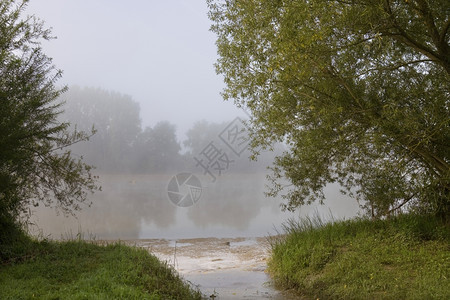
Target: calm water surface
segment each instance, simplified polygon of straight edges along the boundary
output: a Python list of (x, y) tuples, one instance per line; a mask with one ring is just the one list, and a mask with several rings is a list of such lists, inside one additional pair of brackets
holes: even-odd
[(191, 207), (178, 207), (169, 200), (167, 188), (173, 175), (120, 175), (104, 174), (100, 177), (103, 191), (91, 196), (92, 206), (84, 209), (78, 213), (76, 218), (57, 215), (54, 210), (41, 207), (33, 208), (35, 215), (32, 220), (36, 225), (31, 228), (35, 234), (53, 238), (75, 238), (81, 231), (83, 238), (94, 238), (98, 240), (127, 240), (132, 244), (145, 248), (163, 260), (173, 265), (184, 278), (200, 288), (205, 295), (218, 295), (217, 299), (298, 299), (298, 297), (282, 293), (272, 287), (269, 276), (265, 271), (270, 253), (266, 237), (270, 235), (276, 235), (281, 226), (288, 218), (318, 214), (329, 218), (331, 209), (334, 218), (350, 218), (358, 212), (358, 207), (355, 201), (342, 196), (336, 187), (329, 187), (326, 192), (328, 199), (325, 206), (305, 206), (295, 213), (281, 212), (280, 207), (281, 200), (264, 197), (266, 180), (264, 174), (229, 174), (219, 177), (215, 183), (199, 176), (202, 186), (201, 198)]
[(192, 238), (209, 237), (258, 237), (276, 234), (276, 229), (280, 229), (280, 225), (289, 218), (319, 213), (326, 218), (330, 216), (330, 209), (334, 218), (348, 218), (357, 214), (358, 207), (355, 201), (340, 194), (337, 187), (329, 187), (326, 192), (328, 199), (325, 206), (317, 205), (301, 207), (297, 213), (282, 212), (280, 208), (281, 199), (267, 198), (264, 195), (266, 181), (265, 174), (229, 174), (219, 177), (216, 182), (212, 182), (206, 177), (198, 176), (202, 184), (202, 193), (200, 199), (191, 207), (178, 207), (170, 201), (167, 192), (168, 183), (173, 175), (118, 175), (104, 174), (100, 176), (102, 191), (89, 197), (93, 203), (91, 207), (86, 207), (78, 213), (76, 218), (57, 215), (53, 209), (40, 207), (34, 208), (35, 214), (33, 231), (53, 238), (70, 237), (82, 232), (85, 237), (93, 236), (98, 239)]

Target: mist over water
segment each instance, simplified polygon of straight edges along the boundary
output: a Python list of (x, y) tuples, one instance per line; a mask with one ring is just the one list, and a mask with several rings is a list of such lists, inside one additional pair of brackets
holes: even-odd
[[(152, 1), (114, 2), (102, 0), (96, 1), (48, 1), (30, 1), (27, 12), (43, 19), (48, 27), (52, 27), (57, 39), (43, 44), (44, 50), (64, 72), (61, 85), (69, 84), (69, 91), (60, 98), (65, 103), (61, 121), (70, 122), (73, 129), (89, 132), (94, 125), (97, 133), (88, 141), (71, 146), (72, 154), (95, 166), (102, 190), (88, 197), (91, 207), (86, 206), (74, 216), (57, 215), (54, 209), (39, 206), (30, 208), (34, 211), (32, 232), (55, 238), (74, 237), (81, 231), (87, 239), (91, 235), (100, 239), (171, 238), (261, 236), (274, 233), (287, 218), (318, 213), (326, 218), (332, 213), (335, 218), (353, 217), (359, 209), (356, 202), (341, 195), (335, 185), (326, 189), (327, 201), (325, 206), (316, 205), (301, 207), (296, 213), (282, 212), (280, 208), (281, 199), (265, 198), (267, 167), (271, 165), (275, 156), (285, 150), (282, 145), (274, 145), (274, 152), (263, 152), (256, 163), (248, 160), (250, 152), (241, 147), (240, 138), (232, 135), (232, 131), (247, 114), (230, 103), (222, 101), (220, 93), (224, 86), (221, 78), (215, 74), (213, 65), (217, 58), (214, 34), (210, 32), (205, 1)], [(172, 178), (182, 172), (193, 174), (201, 181), (201, 196), (193, 206), (179, 207), (169, 200), (168, 185)], [(208, 161), (214, 153), (215, 161)]]
[(179, 207), (170, 202), (167, 193), (167, 184), (171, 178), (171, 174), (157, 175), (126, 175), (100, 174), (103, 191), (93, 194), (90, 198), (93, 204), (77, 213), (76, 217), (57, 215), (53, 209), (37, 207), (33, 219), (37, 226), (32, 227), (35, 233), (40, 229), (44, 236), (55, 238), (66, 238), (75, 237), (80, 231), (85, 238), (110, 239), (165, 238), (169, 239), (207, 237), (249, 237), (273, 235), (283, 222), (289, 218), (301, 215), (313, 215), (318, 213), (327, 219), (331, 210), (335, 218), (353, 217), (359, 209), (355, 200), (343, 198), (335, 188), (328, 188), (327, 193), (329, 199), (324, 206), (318, 205), (301, 207), (297, 213), (282, 212), (279, 207), (280, 199), (266, 198), (264, 194), (265, 174), (229, 174), (220, 178), (216, 183), (209, 183), (203, 189), (203, 193), (199, 201), (191, 207)]
[(272, 165), (275, 157), (286, 151), (284, 144), (275, 144), (271, 150), (261, 151), (256, 162), (250, 160), (248, 131), (242, 118), (235, 117), (226, 122), (197, 121), (186, 130), (184, 140), (177, 136), (176, 125), (168, 121), (162, 121), (151, 127), (142, 125), (140, 106), (128, 95), (96, 88), (84, 88), (73, 86), (60, 99), (65, 102), (65, 111), (60, 117), (63, 122), (69, 122), (74, 130), (89, 132), (93, 126), (96, 132), (88, 141), (75, 144), (70, 148), (72, 155), (83, 158), (86, 162), (96, 167), (95, 173), (99, 178), (98, 184), (102, 190), (88, 196), (87, 203), (93, 203), (90, 207), (86, 206), (73, 217), (57, 216), (54, 210), (42, 207), (32, 208), (35, 212), (33, 219), (35, 233), (54, 238), (72, 238), (81, 232), (85, 238), (110, 239), (190, 238), (207, 237), (256, 237), (276, 234), (282, 223), (289, 218), (317, 214), (326, 220), (332, 216), (337, 219), (353, 217), (359, 209), (356, 202), (341, 195), (337, 186), (329, 186), (326, 191), (327, 199), (326, 206), (314, 205), (301, 207), (294, 213), (281, 211), (282, 198), (267, 198), (264, 193), (268, 190), (267, 167)]

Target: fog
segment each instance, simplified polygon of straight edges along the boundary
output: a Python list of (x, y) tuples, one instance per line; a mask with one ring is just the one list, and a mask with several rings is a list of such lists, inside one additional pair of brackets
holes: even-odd
[(333, 186), (327, 190), (328, 201), (326, 205), (313, 205), (300, 208), (297, 213), (281, 212), (277, 199), (263, 197), (264, 179), (263, 173), (250, 176), (241, 174), (232, 174), (221, 177), (218, 182), (205, 184), (201, 199), (193, 206), (182, 208), (176, 206), (167, 199), (167, 183), (170, 179), (170, 175), (101, 175), (103, 191), (92, 195), (93, 206), (85, 208), (74, 217), (57, 216), (52, 209), (40, 207), (34, 208), (35, 214), (33, 220), (37, 225), (32, 227), (33, 232), (44, 237), (59, 238), (75, 238), (80, 231), (85, 238), (108, 239), (165, 238), (169, 239), (207, 237), (250, 237), (274, 235), (286, 219), (299, 216), (314, 216), (318, 214), (325, 218), (330, 218), (330, 211), (335, 219), (348, 218), (356, 214), (358, 210), (356, 203), (352, 200), (339, 195), (338, 191)]
[(45, 21), (46, 25), (53, 28), (53, 34), (58, 38), (44, 43), (44, 51), (52, 58), (55, 65), (64, 72), (61, 84), (97, 87), (129, 95), (140, 104), (142, 121), (145, 126), (154, 126), (158, 121), (169, 120), (177, 125), (177, 130), (181, 133), (197, 120), (226, 121), (241, 113), (233, 104), (222, 100), (220, 93), (224, 85), (221, 77), (217, 76), (213, 65), (216, 59), (215, 35), (209, 31), (210, 22), (207, 16), (207, 9), (205, 0), (177, 1), (151, 1), (137, 0), (129, 1), (47, 0), (43, 1), (31, 0), (27, 12), (35, 15)]
[[(74, 217), (57, 216), (53, 209), (42, 207), (34, 208), (34, 231), (55, 238), (76, 235), (79, 231), (103, 239), (261, 236), (274, 233), (288, 217), (318, 213), (328, 217), (331, 212), (335, 218), (353, 217), (358, 211), (358, 203), (341, 195), (336, 186), (327, 187), (327, 206), (305, 206), (295, 213), (281, 212), (280, 207), (282, 199), (265, 198), (267, 167), (272, 163), (274, 156), (285, 150), (282, 145), (275, 145), (275, 152), (263, 152), (257, 163), (250, 161), (245, 134), (241, 136), (242, 121), (247, 115), (231, 103), (222, 101), (220, 93), (224, 86), (221, 77), (215, 74), (214, 65), (216, 58), (215, 37), (209, 30), (210, 24), (205, 1), (111, 1), (101, 0), (41, 1), (33, 0), (26, 11), (44, 20), (58, 39), (43, 43), (44, 50), (56, 66), (64, 72), (59, 84), (69, 86), (69, 91), (60, 98), (67, 103), (60, 121), (68, 121), (75, 128), (89, 132), (93, 125), (98, 132), (87, 142), (74, 145), (71, 150), (75, 156), (83, 156), (86, 162), (95, 166), (102, 190), (88, 197), (93, 206), (85, 208)], [(201, 184), (184, 185), (179, 183), (180, 173), (193, 175)], [(189, 195), (194, 204), (186, 207), (180, 207), (185, 195)], [(171, 191), (170, 180), (175, 180), (180, 190)]]

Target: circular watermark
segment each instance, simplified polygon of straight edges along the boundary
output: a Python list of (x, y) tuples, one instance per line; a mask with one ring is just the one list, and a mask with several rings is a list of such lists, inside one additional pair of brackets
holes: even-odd
[(202, 192), (202, 188), (200, 180), (196, 176), (191, 173), (180, 173), (176, 175), (169, 181), (167, 190), (169, 199), (173, 203), (177, 206), (184, 207), (188, 207), (193, 205), (200, 199)]

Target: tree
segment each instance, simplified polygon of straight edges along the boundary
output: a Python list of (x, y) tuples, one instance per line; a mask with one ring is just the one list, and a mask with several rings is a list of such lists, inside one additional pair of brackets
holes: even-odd
[(67, 132), (68, 123), (59, 123), (57, 119), (63, 104), (55, 100), (66, 88), (59, 89), (54, 85), (62, 73), (51, 64), (51, 59), (42, 52), (40, 42), (51, 38), (50, 30), (44, 29), (43, 23), (34, 17), (20, 18), (26, 4), (25, 0), (16, 5), (13, 0), (0, 0), (0, 166), (0, 244), (4, 243), (10, 227), (22, 212), (26, 212), (30, 204), (37, 205), (41, 202), (55, 206), (64, 212), (69, 213), (81, 208), (81, 204), (85, 203), (87, 193), (96, 189), (95, 178), (90, 174), (91, 167), (72, 157), (70, 151), (65, 150), (66, 147), (78, 141), (87, 139), (87, 135), (81, 132)]
[[(194, 123), (192, 127), (186, 133), (186, 139), (183, 143), (187, 150), (187, 154), (189, 155), (191, 159), (195, 156), (200, 154), (208, 144), (212, 142), (217, 143), (217, 147), (221, 149), (227, 149), (227, 147), (220, 141), (219, 136), (221, 132), (228, 126), (227, 122), (218, 123), (208, 122), (206, 120), (202, 120)], [(232, 154), (227, 152), (227, 155)]]
[(283, 152), (283, 148), (281, 144), (275, 144), (270, 151), (263, 151), (258, 153), (257, 161), (250, 159), (246, 150), (239, 156), (232, 152), (231, 148), (219, 137), (228, 128), (229, 124), (232, 124), (233, 120), (226, 122), (218, 123), (208, 122), (204, 120), (195, 122), (191, 128), (186, 133), (186, 139), (183, 143), (187, 150), (185, 157), (191, 162), (192, 167), (197, 164), (193, 157), (200, 157), (203, 150), (212, 142), (221, 152), (226, 154), (228, 158), (232, 160), (229, 172), (266, 172), (268, 166), (272, 164), (276, 154), (280, 154)]
[[(445, 215), (449, 212), (450, 156), (450, 113), (450, 48), (449, 44), (450, 2), (443, 0), (430, 1), (422, 0), (364, 0), (266, 1), (208, 0), (210, 18), (213, 22), (212, 31), (216, 32), (219, 57), (216, 67), (218, 72), (223, 74), (226, 85), (224, 99), (234, 99), (237, 105), (247, 106), (252, 113), (251, 132), (253, 147), (267, 146), (276, 141), (285, 141), (291, 149), (278, 158), (273, 168), (271, 195), (282, 193), (287, 200), (285, 208), (294, 209), (300, 205), (323, 199), (323, 188), (329, 182), (339, 182), (345, 191), (356, 197), (375, 215), (381, 216), (401, 208), (414, 206)], [(283, 176), (293, 184), (288, 191), (278, 182)]]
[(160, 121), (152, 128), (146, 127), (144, 131), (138, 135), (137, 141), (135, 147), (137, 161), (135, 159), (136, 170), (140, 172), (145, 172), (162, 173), (166, 171), (172, 171), (181, 164), (180, 152), (181, 148), (176, 136), (176, 126), (166, 121)]
[(77, 144), (72, 147), (73, 153), (83, 156), (88, 163), (96, 165), (99, 170), (104, 171), (121, 171), (130, 169), (133, 147), (136, 140), (141, 131), (140, 109), (139, 104), (135, 101), (130, 96), (97, 88), (81, 88), (76, 86), (72, 86), (67, 93), (63, 94), (61, 98), (66, 104), (64, 113), (61, 118), (72, 124), (74, 128), (84, 131), (88, 131), (94, 126), (96, 133), (88, 143), (81, 143)]

